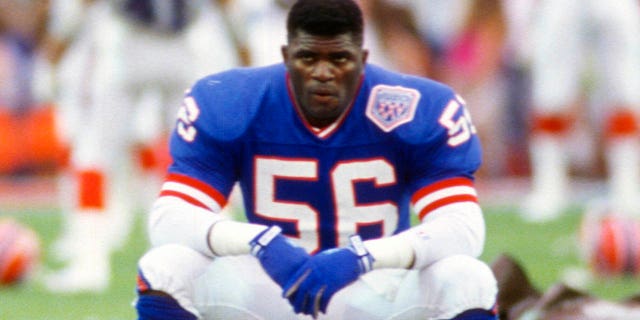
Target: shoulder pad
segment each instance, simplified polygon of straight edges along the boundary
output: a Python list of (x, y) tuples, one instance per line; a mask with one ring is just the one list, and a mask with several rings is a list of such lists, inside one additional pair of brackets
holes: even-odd
[[(197, 82), (185, 99), (186, 103), (191, 98), (199, 110), (200, 115), (196, 125), (199, 130), (204, 130), (208, 136), (218, 140), (232, 140), (237, 138), (245, 132), (259, 110), (264, 95), (268, 93), (271, 82), (278, 78), (273, 72), (280, 70), (273, 67), (266, 68), (240, 68), (206, 77)], [(284, 71), (281, 76), (284, 80)]]

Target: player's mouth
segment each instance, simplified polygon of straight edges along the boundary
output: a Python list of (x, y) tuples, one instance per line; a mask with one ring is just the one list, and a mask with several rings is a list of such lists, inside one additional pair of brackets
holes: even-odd
[(336, 96), (335, 92), (331, 90), (325, 89), (315, 89), (310, 92), (313, 99), (321, 103), (326, 103), (332, 101)]

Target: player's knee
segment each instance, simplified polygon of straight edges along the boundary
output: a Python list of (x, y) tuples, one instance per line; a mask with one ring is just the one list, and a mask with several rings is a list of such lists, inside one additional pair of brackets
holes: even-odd
[(150, 249), (139, 261), (138, 268), (137, 290), (141, 298), (145, 293), (154, 292), (163, 293), (156, 296), (162, 296), (165, 294), (175, 300), (179, 306), (193, 314), (198, 314), (194, 306), (193, 291), (193, 284), (196, 278), (201, 275), (209, 264), (211, 260), (194, 250), (184, 246), (174, 245), (166, 245)]
[(427, 305), (440, 315), (436, 318), (450, 319), (468, 310), (478, 309), (483, 310), (490, 310), (495, 306), (497, 294), (497, 283), (492, 271), (484, 262), (468, 256), (456, 255), (438, 261), (425, 270), (422, 275), (424, 283), (428, 283), (429, 291), (427, 295)]

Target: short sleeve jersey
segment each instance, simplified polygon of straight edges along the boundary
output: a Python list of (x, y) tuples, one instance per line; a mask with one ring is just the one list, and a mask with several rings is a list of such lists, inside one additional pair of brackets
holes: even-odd
[(330, 128), (319, 131), (310, 127), (302, 118), (295, 104), (287, 72), (283, 64), (257, 68), (240, 68), (209, 76), (198, 81), (185, 96), (170, 144), (172, 160), (167, 181), (186, 186), (169, 192), (204, 208), (212, 207), (208, 203), (223, 205), (235, 183), (239, 182), (243, 194), (246, 219), (250, 222), (268, 225), (279, 225), (288, 236), (298, 240), (311, 252), (344, 245), (350, 235), (358, 233), (365, 239), (388, 236), (410, 228), (412, 205), (421, 217), (438, 207), (457, 201), (476, 201), (472, 183), (474, 174), (481, 162), (480, 144), (463, 101), (448, 87), (432, 80), (395, 73), (367, 64), (356, 96), (341, 119)]

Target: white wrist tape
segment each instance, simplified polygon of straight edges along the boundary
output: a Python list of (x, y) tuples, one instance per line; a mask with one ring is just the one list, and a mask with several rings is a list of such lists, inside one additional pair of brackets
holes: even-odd
[(374, 269), (391, 268), (397, 268), (408, 269), (412, 267), (415, 255), (412, 245), (404, 235), (399, 234), (390, 237), (368, 240), (364, 241), (364, 245), (368, 250), (375, 261), (373, 265)]

